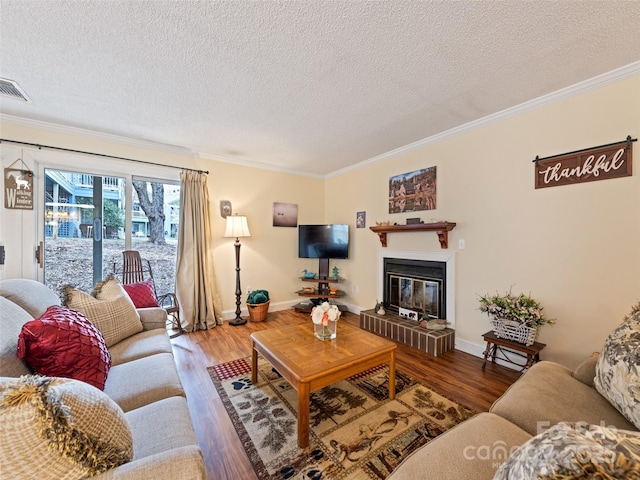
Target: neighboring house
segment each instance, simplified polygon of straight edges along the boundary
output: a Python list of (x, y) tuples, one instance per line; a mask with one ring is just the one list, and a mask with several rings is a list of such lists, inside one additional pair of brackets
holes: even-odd
[[(45, 198), (45, 236), (50, 237), (77, 238), (90, 236), (93, 223), (93, 175), (68, 172), (46, 169)], [(103, 200), (115, 202), (120, 208), (124, 198), (124, 185), (122, 179), (117, 177), (103, 177)], [(108, 237), (116, 237), (118, 232), (107, 228), (104, 233)]]

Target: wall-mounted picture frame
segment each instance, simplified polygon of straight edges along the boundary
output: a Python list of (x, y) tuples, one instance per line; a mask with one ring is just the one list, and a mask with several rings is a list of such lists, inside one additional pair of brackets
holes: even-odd
[(389, 213), (400, 213), (436, 209), (436, 166), (431, 167), (390, 177), (389, 182)]
[(277, 202), (273, 202), (273, 227), (297, 227), (298, 205), (296, 204)]
[(33, 173), (29, 170), (10, 168), (4, 168), (4, 175), (5, 203), (4, 205), (6, 209), (12, 209), (33, 210)]
[(366, 212), (364, 211), (360, 211), (362, 212), (357, 212), (356, 217), (356, 228), (365, 228), (366, 226)]

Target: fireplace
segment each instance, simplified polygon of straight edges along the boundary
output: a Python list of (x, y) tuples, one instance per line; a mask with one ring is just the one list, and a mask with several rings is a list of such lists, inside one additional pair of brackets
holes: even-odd
[[(378, 314), (374, 309), (360, 311), (360, 327), (364, 329), (436, 356), (440, 355), (455, 348), (455, 253), (394, 251), (383, 248), (378, 251), (378, 299), (385, 302), (386, 314)], [(428, 318), (437, 318), (446, 319), (448, 327), (443, 330), (428, 330), (415, 319), (400, 317), (399, 312), (400, 307), (426, 314)]]
[[(428, 252), (393, 250), (382, 248), (378, 250), (378, 289), (377, 298), (384, 302), (385, 308), (391, 312), (397, 314), (400, 307), (426, 313), (428, 317), (446, 319), (450, 328), (455, 329), (455, 252)], [(386, 273), (385, 267), (391, 267), (392, 275)], [(403, 282), (405, 286), (405, 296), (401, 295)], [(406, 292), (410, 283), (412, 295)], [(396, 293), (396, 283), (400, 291)], [(412, 309), (402, 305), (411, 305)], [(398, 280), (391, 280), (392, 276)]]
[(418, 314), (417, 319), (423, 318), (432, 319), (447, 319), (445, 298), (447, 285), (446, 262), (414, 259), (393, 258), (385, 257), (383, 261), (383, 302), (386, 309), (394, 313), (409, 310)]

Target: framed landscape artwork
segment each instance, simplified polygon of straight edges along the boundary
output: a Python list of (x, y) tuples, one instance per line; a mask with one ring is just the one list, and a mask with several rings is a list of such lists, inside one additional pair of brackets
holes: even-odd
[(436, 166), (427, 168), (390, 177), (389, 182), (389, 213), (400, 213), (436, 209)]

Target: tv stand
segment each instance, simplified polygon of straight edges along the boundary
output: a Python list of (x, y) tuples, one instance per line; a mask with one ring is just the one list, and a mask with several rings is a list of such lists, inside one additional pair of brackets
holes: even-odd
[(335, 289), (335, 293), (331, 293), (330, 283), (339, 283), (341, 279), (335, 279), (329, 276), (329, 258), (321, 258), (319, 261), (318, 275), (313, 278), (300, 277), (301, 282), (309, 282), (316, 283), (317, 287), (311, 292), (307, 292), (303, 289), (296, 292), (300, 297), (312, 297), (293, 306), (296, 311), (305, 312), (310, 312), (314, 306), (326, 301), (331, 301), (330, 299), (340, 298), (345, 296), (345, 291)]

